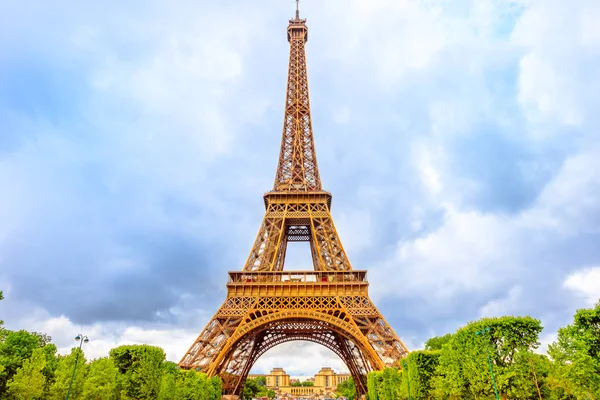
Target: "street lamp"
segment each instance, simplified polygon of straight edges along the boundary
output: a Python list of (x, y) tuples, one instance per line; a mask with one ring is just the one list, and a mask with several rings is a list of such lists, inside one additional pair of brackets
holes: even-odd
[[(485, 347), (487, 354), (487, 359), (494, 388), (496, 400), (500, 400), (500, 398), (498, 392), (495, 378), (493, 370), (493, 363), (492, 365), (488, 344), (487, 346), (487, 342)], [(476, 335), (482, 335), (482, 336), (490, 332), (490, 328), (486, 326), (486, 328), (475, 332)]]
[[(71, 389), (73, 382), (78, 360), (78, 357), (80, 352), (77, 352), (73, 370), (68, 390), (66, 397), (66, 400), (68, 400), (70, 395)], [(83, 343), (88, 343), (89, 341), (88, 337), (81, 334), (78, 334), (75, 338), (75, 340), (80, 342), (79, 346), (79, 350), (81, 350)]]
[(403, 361), (403, 365), (406, 369), (407, 386), (408, 390), (408, 400), (411, 400), (410, 391), (410, 380), (409, 376), (408, 365), (406, 361), (404, 359)]

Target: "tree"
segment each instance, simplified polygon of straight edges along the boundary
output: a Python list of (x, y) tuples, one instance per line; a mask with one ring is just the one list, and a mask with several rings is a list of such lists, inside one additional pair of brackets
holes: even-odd
[(402, 372), (395, 368), (387, 368), (383, 370), (381, 386), (382, 389), (380, 399), (383, 400), (394, 400), (400, 397), (402, 392), (405, 387), (402, 383)]
[(51, 336), (48, 335), (44, 333), (32, 332), (30, 333), (35, 336), (38, 340), (39, 344), (40, 347), (44, 347), (45, 345), (50, 344), (52, 340)]
[(557, 341), (549, 346), (548, 353), (555, 363), (552, 368), (549, 380), (554, 389), (568, 395), (580, 398), (600, 398), (600, 300), (594, 308), (577, 310), (572, 324), (559, 329)]
[(159, 400), (221, 400), (222, 386), (220, 378), (216, 376), (209, 378), (206, 374), (192, 370), (186, 371), (180, 371), (176, 363), (168, 362), (164, 362), (162, 368), (163, 373), (160, 391), (158, 397)]
[(214, 390), (215, 396), (215, 400), (220, 400), (222, 396), (222, 383), (221, 379), (217, 376), (213, 376), (211, 379), (211, 383)]
[(354, 400), (356, 396), (356, 389), (355, 384), (352, 378), (350, 378), (346, 381), (344, 381), (338, 384), (336, 391), (336, 394), (341, 397), (345, 397), (350, 400)]
[(55, 372), (58, 366), (59, 360), (56, 354), (57, 353), (57, 349), (55, 345), (51, 343), (45, 345), (42, 349), (45, 355), (46, 360), (46, 364), (42, 372), (44, 374), (46, 382), (44, 392), (47, 393), (50, 387), (54, 382), (55, 378)]
[[(499, 318), (486, 318), (470, 323), (453, 334), (449, 341), (442, 346), (435, 380), (435, 391), (437, 397), (447, 397), (465, 399), (490, 397), (494, 395), (493, 386), (488, 366), (488, 353), (493, 366), (499, 392), (506, 398), (508, 394), (520, 393), (528, 398), (535, 398), (538, 394), (536, 388), (526, 381), (518, 378), (518, 371), (524, 369), (520, 364), (525, 358), (520, 359), (521, 354), (530, 353), (539, 345), (538, 336), (542, 329), (540, 322), (530, 317), (501, 317)], [(477, 331), (486, 330), (485, 334), (476, 335)]]
[(380, 388), (382, 377), (382, 371), (373, 371), (368, 373), (367, 378), (367, 392), (368, 400), (378, 400), (380, 396), (378, 396)]
[(162, 349), (154, 346), (144, 345), (126, 345), (112, 349), (109, 353), (118, 371), (117, 380), (117, 384), (120, 389), (121, 395), (127, 399), (153, 399), (157, 398), (160, 390), (162, 378), (162, 365), (166, 355)]
[(260, 377), (256, 377), (255, 380), (258, 386), (266, 386), (266, 377), (262, 376), (258, 376)]
[(88, 373), (83, 386), (82, 399), (89, 400), (111, 400), (117, 395), (116, 391), (117, 387), (117, 370), (112, 359), (108, 358), (100, 358), (93, 361), (89, 364)]
[(180, 371), (177, 365), (173, 362), (166, 361), (162, 365), (162, 376), (160, 389), (158, 399), (161, 400), (176, 400), (179, 381), (181, 380)]
[(179, 371), (175, 373), (164, 373), (162, 377), (161, 384), (158, 399), (161, 400), (176, 400), (177, 398)]
[(291, 386), (298, 387), (309, 387), (314, 386), (314, 382), (306, 381), (296, 381), (292, 383), (291, 382)]
[[(59, 356), (58, 361), (58, 365), (54, 373), (54, 381), (49, 389), (48, 399), (53, 400), (62, 400), (66, 397), (72, 377), (73, 381), (71, 388), (71, 398), (76, 399), (80, 398), (84, 386), (87, 367), (85, 358), (82, 350), (78, 347), (74, 347), (69, 355), (63, 356)], [(73, 368), (77, 360), (77, 367), (73, 376)]]
[(402, 388), (406, 387), (408, 395), (408, 384), (410, 381), (410, 389), (411, 399), (418, 400), (427, 400), (431, 395), (433, 383), (437, 373), (437, 368), (439, 363), (440, 351), (413, 351), (405, 359), (401, 361), (401, 365), (407, 364), (402, 375)]
[(540, 400), (550, 398), (552, 394), (548, 382), (548, 377), (551, 366), (550, 360), (544, 355), (537, 354), (530, 352), (521, 352), (516, 357), (513, 370), (514, 374), (511, 378), (517, 383), (508, 388), (506, 394), (511, 399), (529, 399), (536, 398)]
[[(2, 290), (1, 292), (0, 290), (0, 301), (4, 299), (3, 294)], [(4, 323), (4, 321), (2, 320), (0, 320), (0, 328), (1, 330)]]
[(6, 392), (6, 384), (23, 364), (32, 354), (35, 349), (41, 347), (39, 339), (33, 334), (24, 330), (18, 331), (5, 331), (4, 335), (4, 339), (0, 344), (0, 376), (0, 393)]
[(452, 334), (447, 334), (443, 336), (433, 337), (429, 339), (425, 342), (425, 350), (441, 350), (443, 345), (449, 342), (452, 336)]
[(242, 394), (242, 399), (244, 400), (248, 400), (254, 398), (259, 392), (261, 388), (260, 388), (255, 379), (246, 379), (246, 380), (243, 387)]
[(277, 395), (275, 391), (271, 389), (269, 389), (268, 391), (267, 389), (266, 395), (269, 399), (273, 400), (276, 396)]
[(37, 348), (32, 353), (31, 357), (23, 362), (22, 367), (18, 369), (14, 376), (8, 383), (7, 388), (7, 392), (12, 398), (17, 399), (29, 400), (41, 397), (44, 390), (46, 378), (42, 372), (46, 365), (46, 354), (42, 348)]
[(177, 399), (188, 400), (213, 400), (221, 398), (221, 393), (216, 394), (212, 383), (206, 374), (192, 370), (182, 372), (183, 381), (178, 391)]

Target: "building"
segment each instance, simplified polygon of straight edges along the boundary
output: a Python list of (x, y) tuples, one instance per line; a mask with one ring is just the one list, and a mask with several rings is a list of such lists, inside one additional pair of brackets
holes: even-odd
[(333, 388), (335, 390), (339, 384), (343, 382), (348, 380), (352, 376), (349, 374), (337, 374), (329, 367), (323, 367), (315, 376), (314, 383), (315, 387)]
[(250, 378), (255, 378), (259, 376), (265, 376), (267, 387), (277, 392), (279, 396), (295, 396), (310, 397), (316, 395), (324, 395), (333, 394), (336, 390), (338, 385), (344, 381), (348, 381), (352, 376), (348, 373), (336, 373), (331, 367), (324, 367), (313, 377), (306, 381), (314, 383), (314, 386), (291, 386), (291, 383), (299, 380), (289, 378), (291, 377), (281, 368), (274, 368), (268, 375), (259, 375), (255, 374), (247, 376)]
[(268, 388), (283, 387), (290, 386), (290, 376), (281, 368), (274, 368), (271, 373), (267, 375), (267, 380), (266, 384)]

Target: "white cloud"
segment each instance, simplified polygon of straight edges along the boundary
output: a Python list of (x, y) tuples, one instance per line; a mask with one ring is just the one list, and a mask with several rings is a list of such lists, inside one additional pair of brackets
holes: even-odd
[(600, 19), (600, 7), (597, 1), (582, 1), (566, 3), (556, 0), (533, 1), (516, 26), (512, 39), (516, 45), (521, 46), (527, 51), (520, 64), (519, 88), (519, 99), (531, 119), (537, 121), (544, 120), (579, 126), (584, 123), (586, 118), (593, 117), (597, 110), (593, 105), (597, 103), (592, 94), (597, 92), (600, 73), (597, 68), (590, 67), (590, 63), (597, 63), (600, 52), (600, 41), (594, 39), (598, 37), (598, 30), (596, 25), (589, 22)]
[[(414, 146), (413, 154), (415, 155), (415, 168), (419, 171), (422, 183), (426, 188), (431, 196), (435, 197), (442, 192), (443, 186), (440, 173), (432, 162), (432, 153), (441, 151), (438, 149), (432, 149), (423, 144), (419, 144)], [(438, 153), (436, 158), (440, 157)]]
[(110, 349), (121, 345), (138, 344), (147, 344), (161, 347), (165, 351), (167, 360), (177, 362), (181, 359), (183, 354), (196, 338), (199, 333), (191, 329), (186, 330), (167, 326), (160, 328), (143, 327), (121, 323), (97, 323), (85, 325), (75, 324), (64, 315), (53, 317), (47, 314), (44, 310), (38, 309), (29, 316), (18, 321), (11, 321), (7, 328), (27, 327), (30, 331), (44, 332), (52, 337), (52, 342), (56, 344), (60, 354), (68, 354), (72, 348), (80, 345), (75, 339), (76, 335), (81, 334), (89, 337), (89, 342), (82, 345), (88, 360), (107, 356)]
[(480, 317), (498, 317), (504, 315), (509, 315), (513, 314), (515, 310), (518, 310), (522, 295), (522, 289), (520, 286), (512, 287), (505, 297), (497, 300), (490, 300), (480, 311)]
[(538, 353), (543, 354), (547, 352), (548, 348), (548, 346), (556, 341), (558, 336), (557, 333), (545, 333), (540, 336), (540, 345), (537, 350)]
[[(386, 266), (372, 271), (372, 280), (377, 287), (376, 297), (395, 296), (412, 297), (416, 295), (427, 299), (431, 302), (438, 302), (451, 299), (460, 293), (483, 290), (503, 280), (518, 268), (512, 259), (511, 249), (513, 229), (501, 218), (491, 215), (486, 215), (473, 211), (458, 211), (451, 204), (447, 204), (445, 222), (441, 228), (424, 237), (408, 242), (399, 242), (394, 258), (386, 263)], [(397, 291), (396, 287), (403, 287), (402, 291)]]
[(545, 228), (560, 236), (571, 236), (579, 234), (593, 234), (600, 233), (600, 160), (598, 156), (600, 149), (600, 143), (594, 143), (567, 159), (561, 168), (540, 194), (536, 205), (525, 217), (528, 224), (537, 224), (539, 228)]
[(571, 274), (565, 280), (564, 285), (567, 289), (572, 290), (584, 299), (588, 306), (593, 306), (596, 302), (600, 301), (600, 266), (595, 266), (582, 269)]

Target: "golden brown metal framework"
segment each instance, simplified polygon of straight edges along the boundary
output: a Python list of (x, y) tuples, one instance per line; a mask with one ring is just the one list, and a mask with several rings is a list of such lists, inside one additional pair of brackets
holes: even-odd
[[(224, 394), (239, 394), (242, 385), (256, 360), (269, 349), (284, 342), (302, 340), (318, 343), (332, 350), (345, 362), (356, 383), (358, 394), (366, 394), (366, 373), (392, 365), (409, 352), (369, 299), (366, 271), (353, 270), (340, 241), (330, 213), (331, 194), (322, 190), (317, 163), (311, 124), (305, 51), (308, 30), (305, 19), (300, 19), (297, 10), (296, 17), (288, 23), (288, 39), (291, 45), (282, 143), (274, 189), (264, 196), (266, 214), (243, 271), (229, 273), (227, 299), (179, 363), (182, 368), (194, 368), (223, 378)], [(283, 271), (287, 244), (296, 241), (309, 241), (314, 271)]]

